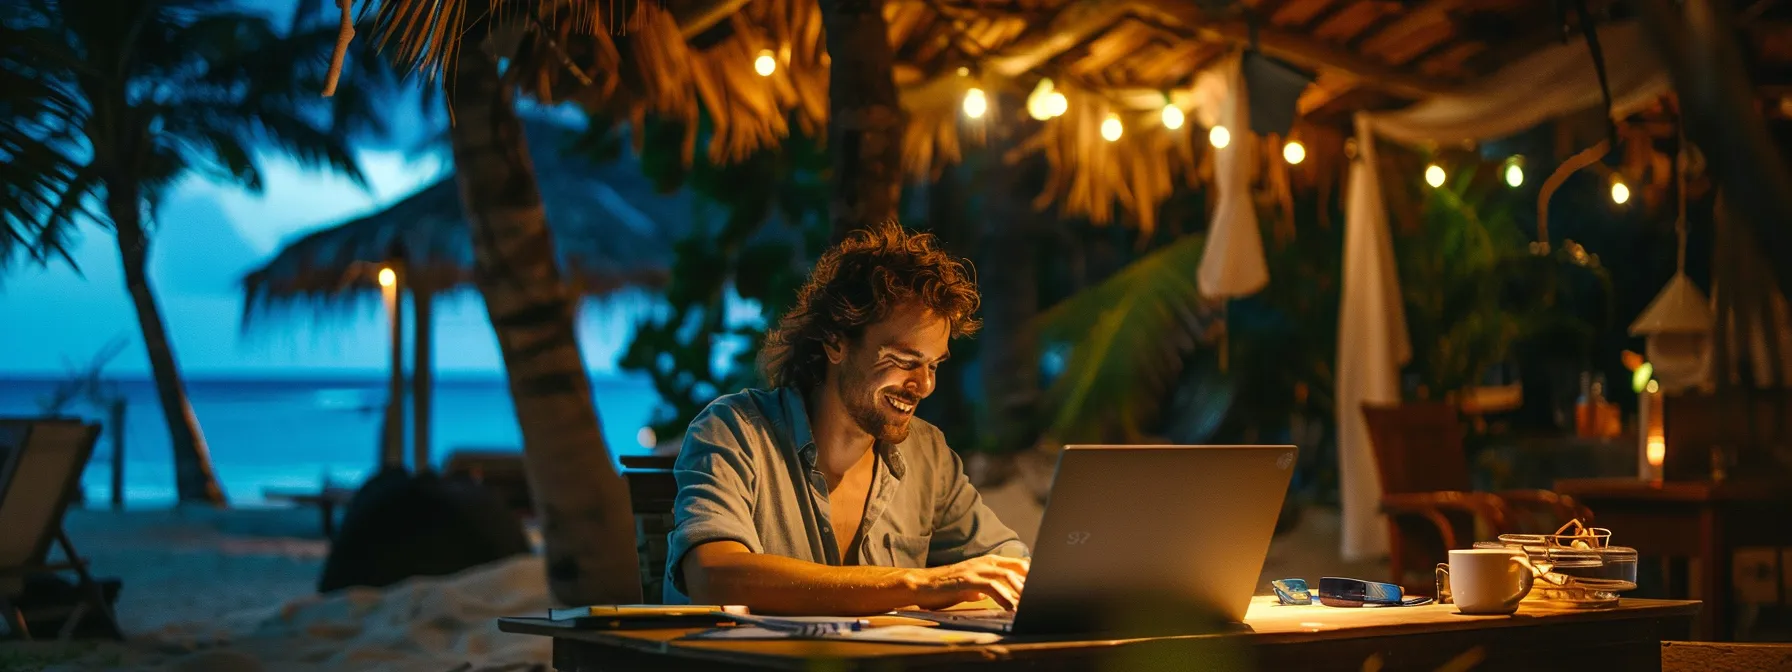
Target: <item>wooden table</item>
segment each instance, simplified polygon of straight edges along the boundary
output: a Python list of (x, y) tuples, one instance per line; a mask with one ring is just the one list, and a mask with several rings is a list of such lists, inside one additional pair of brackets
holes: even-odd
[(610, 631), (582, 630), (541, 618), (500, 618), (500, 631), (553, 637), (555, 668), (564, 672), (603, 670), (657, 670), (824, 669), (831, 670), (972, 669), (1187, 669), (1197, 660), (1201, 669), (1436, 670), (1456, 661), (1454, 669), (1564, 669), (1585, 664), (1591, 669), (1660, 670), (1662, 641), (1684, 638), (1699, 607), (1698, 602), (1628, 599), (1608, 610), (1557, 610), (1525, 604), (1515, 616), (1474, 617), (1457, 614), (1453, 605), (1349, 609), (1319, 606), (1280, 606), (1270, 597), (1256, 597), (1246, 617), (1249, 633), (1135, 639), (1078, 641), (1014, 639), (991, 645), (949, 647), (818, 640), (680, 640), (695, 629)]
[(1636, 548), (1640, 558), (1659, 558), (1677, 561), (1698, 558), (1700, 567), (1683, 580), (1670, 577), (1668, 597), (1696, 597), (1706, 604), (1694, 624), (1693, 639), (1725, 642), (1733, 639), (1731, 566), (1733, 549), (1746, 546), (1792, 546), (1792, 526), (1778, 521), (1792, 505), (1792, 491), (1772, 484), (1740, 481), (1683, 481), (1653, 482), (1632, 478), (1594, 478), (1557, 480), (1554, 491), (1573, 497), (1593, 511), (1595, 525), (1613, 530), (1612, 545)]

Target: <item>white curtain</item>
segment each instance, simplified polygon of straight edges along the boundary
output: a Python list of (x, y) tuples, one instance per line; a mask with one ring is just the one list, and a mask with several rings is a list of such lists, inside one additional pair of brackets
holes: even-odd
[[(1435, 97), (1399, 111), (1356, 115), (1358, 158), (1350, 171), (1346, 199), (1346, 237), (1335, 393), (1342, 506), (1342, 555), (1353, 561), (1387, 554), (1386, 526), (1378, 511), (1381, 487), (1361, 409), (1364, 402), (1391, 403), (1400, 401), (1398, 370), (1411, 354), (1372, 142), (1377, 136), (1407, 143), (1452, 143), (1509, 136), (1556, 117), (1601, 105), (1603, 100), (1589, 47), (1578, 37), (1568, 43), (1547, 48), (1503, 69), (1460, 94)], [(1669, 91), (1669, 77), (1638, 25), (1631, 21), (1599, 28), (1599, 36), (1613, 98), (1614, 116), (1624, 116)]]
[(1219, 94), (1217, 119), (1209, 120), (1202, 115), (1202, 121), (1210, 127), (1216, 123), (1228, 130), (1231, 139), (1226, 147), (1215, 151), (1215, 192), (1216, 202), (1198, 272), (1198, 286), (1203, 295), (1212, 298), (1227, 298), (1251, 295), (1268, 283), (1267, 265), (1251, 193), (1251, 180), (1256, 167), (1257, 141), (1249, 126), (1249, 105), (1243, 81), (1241, 58), (1235, 54), (1227, 57), (1218, 71), (1224, 86), (1210, 78), (1197, 84), (1197, 90), (1202, 92), (1223, 91)]

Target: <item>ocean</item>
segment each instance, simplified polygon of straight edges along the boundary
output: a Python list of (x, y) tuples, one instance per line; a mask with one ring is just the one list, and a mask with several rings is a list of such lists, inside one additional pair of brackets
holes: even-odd
[[(188, 393), (208, 445), (217, 477), (233, 505), (264, 505), (263, 489), (314, 489), (328, 481), (337, 485), (357, 485), (376, 465), (386, 382), (382, 377), (302, 380), (188, 379)], [(432, 427), (432, 462), (438, 466), (458, 449), (520, 451), (521, 439), (506, 384), (501, 377), (436, 381)], [(123, 379), (115, 383), (127, 401), (124, 455), (124, 499), (128, 508), (164, 507), (176, 501), (170, 438), (150, 379)], [(593, 379), (593, 392), (608, 444), (614, 455), (646, 454), (650, 450), (639, 442), (659, 398), (647, 378), (605, 377)], [(57, 387), (57, 379), (0, 379), (0, 417), (41, 415), (41, 401)], [(106, 429), (82, 478), (88, 507), (107, 506), (111, 496), (111, 428)], [(104, 424), (106, 411), (76, 400), (63, 412)]]

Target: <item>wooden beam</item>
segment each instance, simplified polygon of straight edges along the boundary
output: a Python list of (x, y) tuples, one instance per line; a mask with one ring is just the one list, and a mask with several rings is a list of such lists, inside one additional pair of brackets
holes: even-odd
[(1321, 72), (1312, 85), (1302, 93), (1297, 102), (1298, 115), (1302, 117), (1323, 108), (1334, 100), (1350, 92), (1362, 84), (1361, 79), (1335, 71)]
[[(1359, 55), (1303, 37), (1273, 29), (1259, 28), (1257, 32), (1258, 47), (1267, 54), (1310, 69), (1330, 68), (1364, 79), (1364, 85), (1381, 89), (1405, 97), (1418, 99), (1451, 93), (1455, 87), (1439, 83), (1434, 79), (1415, 75)], [(1244, 45), (1249, 43), (1249, 29), (1242, 20), (1215, 20), (1205, 16), (1195, 5), (1171, 0), (1141, 0), (1142, 8), (1165, 17), (1204, 38)]]
[(1406, 11), (1396, 19), (1381, 28), (1372, 30), (1370, 35), (1361, 42), (1360, 52), (1385, 53), (1398, 44), (1412, 37), (1414, 33), (1447, 18), (1448, 14), (1465, 4), (1466, 0), (1425, 0), (1417, 6)]

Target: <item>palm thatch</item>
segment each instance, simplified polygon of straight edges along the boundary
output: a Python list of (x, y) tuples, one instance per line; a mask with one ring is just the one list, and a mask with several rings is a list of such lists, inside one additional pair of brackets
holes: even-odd
[[(380, 297), (377, 269), (395, 261), (402, 262), (407, 286), (436, 293), (464, 288), (472, 281), (473, 255), (471, 236), (453, 173), (380, 211), (305, 235), (285, 245), (269, 262), (244, 276), (244, 325), (268, 310), (302, 304), (320, 311), (337, 310)], [(625, 160), (602, 164), (568, 153), (564, 148), (574, 132), (551, 123), (531, 120), (526, 129), (539, 174), (540, 188), (567, 280), (585, 296), (602, 296), (627, 287), (661, 287), (669, 278), (673, 243), (688, 229), (691, 206), (688, 195), (657, 195), (638, 169)]]

